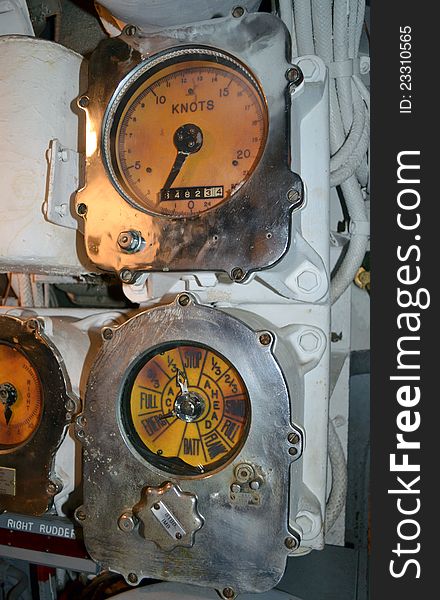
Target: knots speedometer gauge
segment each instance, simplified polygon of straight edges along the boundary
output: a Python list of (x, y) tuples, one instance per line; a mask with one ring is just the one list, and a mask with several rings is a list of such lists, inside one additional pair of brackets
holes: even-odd
[(266, 102), (259, 85), (251, 73), (239, 62), (218, 51), (207, 49), (180, 49), (150, 63), (143, 63), (122, 83), (109, 106), (104, 127), (104, 151), (106, 164), (114, 186), (127, 200), (140, 208), (157, 213), (184, 216), (201, 213), (218, 205), (236, 192), (252, 173), (260, 158), (266, 142), (268, 123)]

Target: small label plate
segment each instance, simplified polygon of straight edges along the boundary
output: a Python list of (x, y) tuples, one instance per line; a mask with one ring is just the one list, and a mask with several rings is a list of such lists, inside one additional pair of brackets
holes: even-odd
[(0, 494), (6, 495), (15, 496), (16, 490), (16, 469), (12, 468), (2, 467), (0, 465)]
[(176, 518), (172, 514), (167, 507), (162, 501), (157, 502), (151, 507), (151, 511), (156, 519), (157, 519), (171, 537), (175, 539), (179, 539), (183, 538), (186, 534), (186, 532), (182, 526)]

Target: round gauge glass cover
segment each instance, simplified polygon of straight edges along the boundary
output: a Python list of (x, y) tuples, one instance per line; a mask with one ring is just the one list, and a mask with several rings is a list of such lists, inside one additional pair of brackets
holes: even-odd
[(0, 451), (14, 449), (29, 441), (38, 428), (41, 420), (43, 409), (43, 393), (41, 383), (36, 371), (30, 361), (22, 352), (7, 344), (0, 342)]
[(193, 216), (214, 208), (229, 199), (251, 176), (263, 153), (268, 133), (268, 113), (264, 95), (259, 84), (249, 70), (235, 59), (217, 51), (205, 49), (176, 51), (161, 58), (137, 67), (117, 92), (108, 109), (104, 129), (104, 153), (112, 183), (124, 198), (140, 209), (157, 214), (179, 217)]
[(148, 354), (136, 365), (124, 384), (121, 399), (121, 419), (124, 432), (132, 446), (141, 456), (160, 469), (183, 477), (198, 477), (207, 475), (224, 467), (235, 457), (244, 444), (250, 424), (250, 400), (245, 384), (234, 366), (225, 358), (211, 348), (198, 344), (182, 342), (160, 348)]

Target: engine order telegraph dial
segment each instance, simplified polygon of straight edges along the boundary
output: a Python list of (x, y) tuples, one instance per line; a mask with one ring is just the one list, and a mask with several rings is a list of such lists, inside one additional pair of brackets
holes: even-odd
[[(298, 495), (290, 496), (291, 477), (299, 477), (301, 464), (291, 467), (302, 455), (303, 433), (293, 421), (292, 401), (301, 394), (300, 373), (281, 336), (270, 330), (266, 321), (244, 311), (234, 315), (200, 304), (194, 296), (186, 292), (178, 295), (173, 302), (153, 307), (137, 314), (120, 326), (102, 331), (104, 343), (91, 370), (84, 402), (84, 412), (75, 420), (76, 432), (84, 447), (84, 503), (75, 513), (82, 526), (87, 550), (100, 567), (120, 573), (132, 584), (146, 577), (159, 577), (221, 589), (230, 586), (236, 591), (264, 591), (275, 585), (282, 575), (289, 549), (284, 542), (289, 535), (289, 511), (296, 510)], [(245, 554), (248, 568), (241, 569), (237, 557)], [(284, 374), (284, 366), (291, 371), (289, 389)], [(215, 561), (206, 561), (215, 548)], [(110, 488), (111, 495), (102, 492)]]
[(0, 449), (9, 449), (17, 447), (28, 441), (39, 426), (43, 408), (43, 401), (41, 384), (36, 370), (24, 354), (8, 345), (0, 343)]
[(182, 343), (158, 349), (144, 357), (129, 378), (124, 388), (121, 406), (121, 415), (126, 434), (136, 450), (151, 463), (163, 470), (183, 476), (202, 476), (223, 467), (233, 459), (244, 443), (250, 422), (250, 405), (248, 393), (242, 379), (234, 366), (217, 352), (205, 346)]
[(182, 49), (171, 53), (156, 65), (146, 64), (135, 70), (117, 93), (109, 108), (104, 128), (104, 151), (107, 167), (115, 187), (127, 200), (142, 209), (157, 213), (183, 217), (198, 214), (213, 208), (232, 196), (252, 174), (264, 150), (268, 128), (267, 106), (263, 93), (255, 78), (241, 63), (219, 51), (208, 49)]

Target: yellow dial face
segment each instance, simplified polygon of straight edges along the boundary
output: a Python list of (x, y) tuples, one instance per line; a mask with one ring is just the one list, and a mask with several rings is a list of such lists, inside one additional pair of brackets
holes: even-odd
[(29, 440), (39, 426), (43, 408), (43, 395), (40, 381), (34, 368), (26, 357), (20, 352), (11, 346), (0, 343), (0, 450), (5, 450), (19, 446)]
[(243, 381), (233, 365), (213, 350), (199, 345), (176, 345), (164, 351), (159, 350), (147, 358), (127, 389), (122, 404), (122, 418), (128, 437), (139, 453), (161, 469), (185, 476), (201, 476), (223, 467), (233, 459), (245, 442), (250, 420), (250, 406), (249, 397)]
[(268, 120), (265, 100), (258, 84), (250, 73), (238, 62), (217, 52), (200, 50), (192, 55), (178, 51), (175, 58), (161, 62), (157, 68), (148, 70), (133, 81), (118, 103), (110, 133), (110, 172), (116, 186), (127, 199), (143, 209), (156, 213), (182, 217), (195, 215), (215, 207), (233, 195), (251, 175), (261, 157), (267, 137)]

